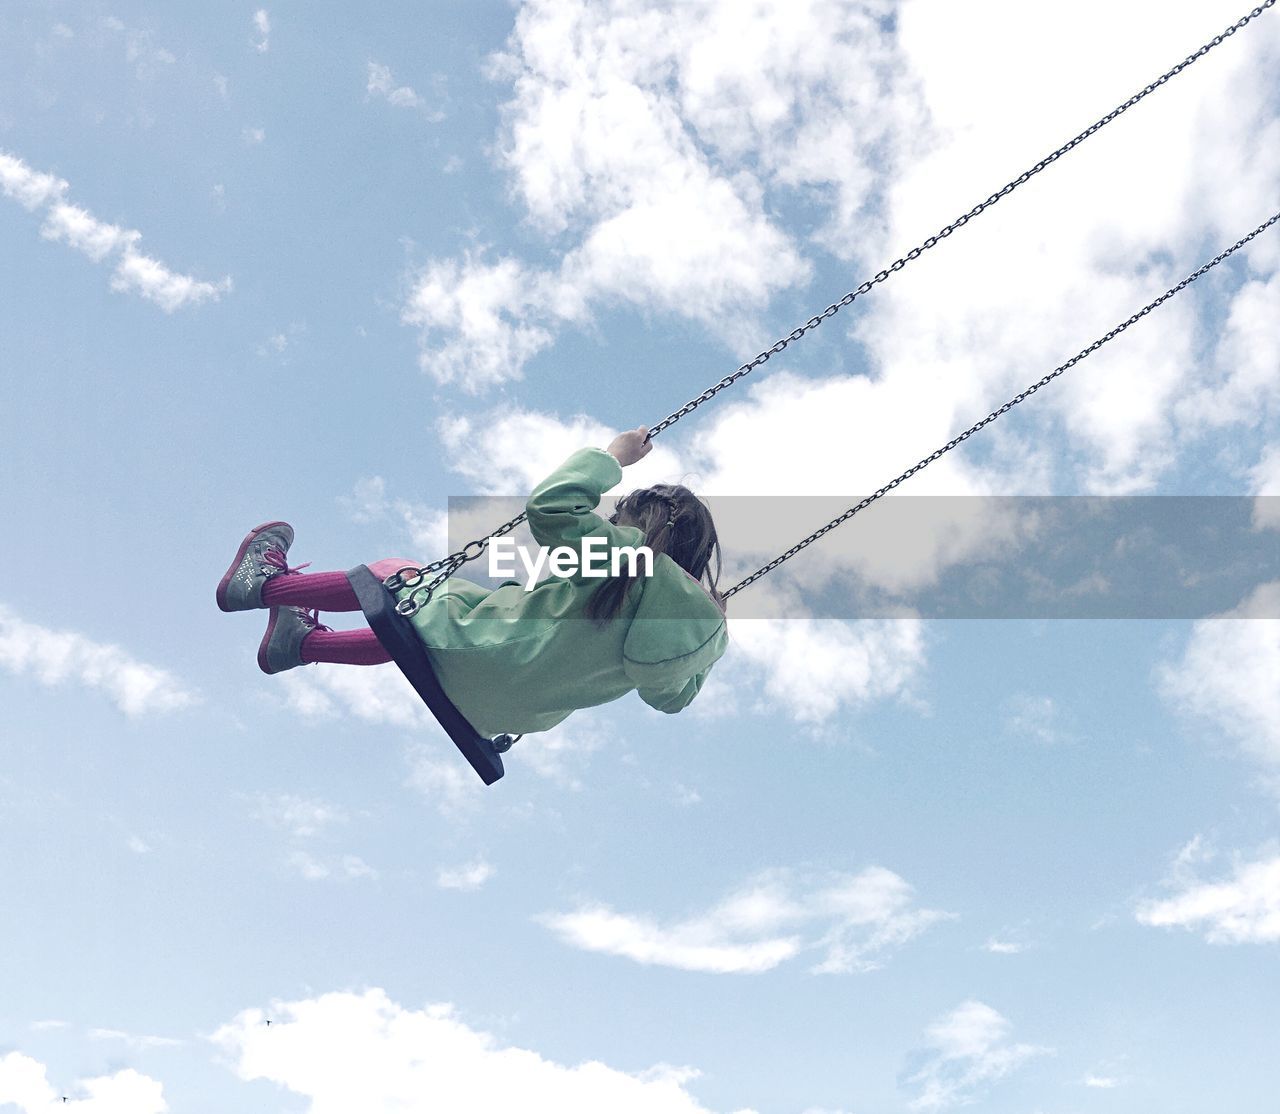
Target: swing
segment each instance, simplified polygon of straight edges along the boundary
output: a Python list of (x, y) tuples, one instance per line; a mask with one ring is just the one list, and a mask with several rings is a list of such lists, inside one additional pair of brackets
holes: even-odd
[[(505, 773), (501, 756), (520, 736), (503, 735), (490, 739), (477, 732), (445, 694), (409, 617), (431, 598), (437, 588), (466, 563), (481, 556), (491, 539), (507, 534), (527, 518), (522, 512), (482, 539), (475, 540), (449, 556), (421, 567), (407, 566), (381, 581), (364, 565), (347, 573), (370, 627), (425, 704), (487, 786), (496, 782)], [(1072, 139), (825, 310), (649, 429), (651, 439), (733, 384), (963, 226), (1156, 90), (1278, 2), (1266, 1)], [(1278, 212), (1234, 244), (1048, 374), (874, 492), (727, 590), (722, 597), (725, 601), (866, 508), (1061, 375), (1167, 301), (1280, 220)], [(411, 588), (410, 596), (397, 602), (394, 592)], [(423, 583), (429, 573), (438, 574)]]
[(410, 621), (395, 610), (394, 599), (381, 580), (364, 564), (346, 573), (370, 627), (435, 718), (486, 785), (491, 785), (504, 775), (502, 755), (518, 737), (503, 735), (491, 740), (475, 730), (446, 695), (435, 674), (428, 656)]

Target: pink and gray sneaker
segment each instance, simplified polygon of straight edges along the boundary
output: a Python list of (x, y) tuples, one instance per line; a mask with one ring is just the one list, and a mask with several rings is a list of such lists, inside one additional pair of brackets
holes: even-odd
[(317, 612), (291, 606), (271, 607), (267, 628), (260, 645), (257, 658), (259, 666), (264, 673), (275, 674), (304, 664), (301, 653), (303, 640), (314, 631), (328, 631), (331, 629), (319, 623)]
[(298, 570), (288, 568), (286, 557), (294, 538), (293, 528), (285, 522), (270, 522), (257, 527), (246, 536), (217, 588), (216, 599), (219, 608), (225, 612), (231, 612), (255, 609), (265, 606), (261, 599), (263, 585), (273, 576)]

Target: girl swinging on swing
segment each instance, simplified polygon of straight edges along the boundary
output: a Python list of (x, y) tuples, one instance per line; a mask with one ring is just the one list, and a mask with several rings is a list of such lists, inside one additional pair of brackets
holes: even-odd
[[(549, 730), (576, 710), (610, 702), (635, 689), (649, 706), (673, 714), (692, 702), (728, 643), (724, 606), (717, 589), (721, 556), (715, 528), (708, 508), (684, 486), (660, 484), (630, 492), (607, 521), (595, 512), (603, 493), (622, 481), (622, 470), (650, 452), (646, 426), (617, 435), (606, 450), (587, 447), (576, 452), (534, 490), (526, 504), (529, 529), (539, 546), (583, 551), (585, 539), (604, 539), (607, 549), (647, 546), (654, 554), (650, 575), (583, 576), (551, 576), (529, 590), (512, 580), (493, 590), (453, 576), (411, 617), (442, 687), (461, 713), (484, 735), (518, 734)], [(392, 661), (371, 630), (334, 631), (319, 622), (319, 611), (360, 611), (360, 606), (344, 572), (304, 573), (286, 563), (295, 532), (286, 522), (270, 522), (248, 533), (218, 586), (216, 600), (223, 612), (268, 608), (268, 624), (257, 654), (260, 668), (269, 675), (314, 662), (368, 666)], [(387, 558), (368, 567), (382, 579), (416, 562)]]

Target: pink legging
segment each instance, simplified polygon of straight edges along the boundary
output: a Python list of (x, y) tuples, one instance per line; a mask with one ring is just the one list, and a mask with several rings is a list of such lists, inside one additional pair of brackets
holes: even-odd
[[(274, 576), (263, 585), (262, 600), (266, 606), (291, 606), (335, 612), (357, 612), (362, 610), (344, 572), (301, 573), (289, 572)], [(358, 665), (379, 665), (392, 660), (371, 629), (366, 629), (351, 631), (315, 630), (303, 639), (301, 653), (302, 661)], [(401, 568), (419, 563), (403, 559), (385, 559), (370, 564), (369, 569), (381, 579)]]

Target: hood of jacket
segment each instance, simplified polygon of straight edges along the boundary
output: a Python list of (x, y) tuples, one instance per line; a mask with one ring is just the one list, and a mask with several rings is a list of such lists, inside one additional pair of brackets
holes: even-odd
[(628, 679), (638, 687), (667, 686), (685, 681), (708, 668), (723, 654), (728, 642), (725, 614), (703, 586), (666, 554), (658, 554), (652, 575), (642, 580), (641, 598), (623, 644), (623, 666)]

